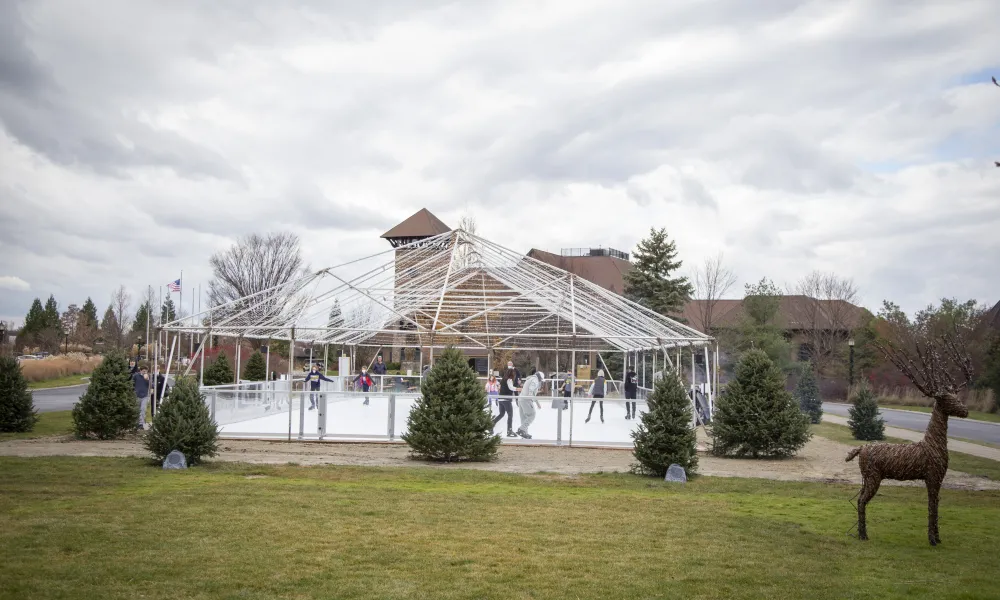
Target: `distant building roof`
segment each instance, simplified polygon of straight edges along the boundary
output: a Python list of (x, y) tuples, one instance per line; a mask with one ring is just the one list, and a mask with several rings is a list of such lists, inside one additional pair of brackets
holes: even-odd
[(986, 313), (985, 319), (988, 326), (1000, 332), (1000, 300)]
[(527, 256), (575, 274), (599, 286), (619, 294), (624, 295), (624, 276), (632, 267), (630, 262), (614, 256), (562, 256), (552, 253), (536, 249), (531, 249)]
[[(785, 330), (795, 330), (812, 329), (815, 316), (815, 326), (821, 329), (844, 328), (852, 330), (861, 324), (864, 312), (863, 308), (841, 300), (816, 300), (803, 295), (782, 295), (780, 301), (776, 321), (777, 326)], [(739, 325), (746, 315), (742, 299), (720, 299), (714, 306), (712, 312), (712, 327), (728, 328)], [(704, 333), (704, 312), (705, 300), (691, 300), (685, 306), (681, 315), (688, 325)]]
[(387, 239), (396, 238), (421, 238), (435, 236), (452, 230), (438, 218), (425, 208), (423, 208), (418, 211), (406, 219), (383, 234), (381, 238)]

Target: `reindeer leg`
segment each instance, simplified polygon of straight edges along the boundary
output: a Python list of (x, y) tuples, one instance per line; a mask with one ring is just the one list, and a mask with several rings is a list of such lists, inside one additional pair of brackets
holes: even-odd
[(942, 481), (939, 479), (927, 479), (926, 484), (928, 495), (928, 536), (930, 545), (935, 546), (940, 543), (940, 539), (938, 529), (938, 514), (939, 494)]
[(876, 494), (880, 486), (881, 479), (874, 476), (863, 477), (863, 486), (859, 496), (857, 505), (858, 511), (858, 532), (859, 540), (868, 540), (866, 525), (866, 505)]

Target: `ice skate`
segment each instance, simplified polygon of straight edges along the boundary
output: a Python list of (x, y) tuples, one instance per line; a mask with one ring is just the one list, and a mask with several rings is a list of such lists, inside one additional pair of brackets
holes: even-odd
[(591, 417), (589, 414), (588, 416), (585, 420), (585, 423), (589, 423), (590, 419), (591, 421)]
[(516, 433), (525, 439), (531, 439), (532, 436), (526, 431), (522, 429), (519, 429)]
[(510, 430), (508, 430), (506, 435), (509, 437), (513, 438), (518, 436), (514, 431)]
[(369, 405), (369, 399), (365, 399), (363, 403), (363, 405)]
[(602, 423), (604, 423), (604, 421), (605, 423), (604, 418), (602, 414), (600, 418)]

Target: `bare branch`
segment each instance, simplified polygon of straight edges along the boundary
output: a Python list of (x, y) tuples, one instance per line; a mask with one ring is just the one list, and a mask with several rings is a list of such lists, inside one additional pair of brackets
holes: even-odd
[(722, 252), (714, 257), (707, 257), (703, 264), (695, 270), (694, 277), (695, 297), (698, 301), (697, 306), (700, 320), (704, 333), (710, 333), (714, 322), (715, 310), (719, 300), (736, 284), (736, 277), (732, 270), (724, 266)]

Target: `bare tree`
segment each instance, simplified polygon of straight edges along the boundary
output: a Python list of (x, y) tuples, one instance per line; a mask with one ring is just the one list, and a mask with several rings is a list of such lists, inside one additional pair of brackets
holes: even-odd
[(788, 304), (794, 323), (788, 323), (789, 327), (803, 332), (809, 343), (812, 361), (818, 373), (826, 373), (839, 354), (840, 350), (857, 324), (858, 309), (855, 305), (858, 299), (858, 289), (852, 279), (839, 277), (837, 274), (814, 271), (806, 276), (788, 291), (803, 297)]
[(62, 329), (65, 334), (71, 336), (75, 334), (80, 317), (80, 309), (78, 305), (71, 303), (63, 313), (60, 320), (62, 325)]
[(875, 324), (877, 334), (873, 344), (922, 394), (937, 400), (946, 400), (955, 396), (963, 389), (972, 384), (978, 364), (983, 357), (988, 338), (988, 328), (984, 326), (985, 311), (972, 300), (962, 304), (945, 299), (938, 308), (930, 307), (917, 313), (911, 321), (896, 304), (885, 302)]
[(132, 300), (131, 295), (123, 284), (111, 294), (111, 303), (110, 307), (115, 317), (115, 324), (109, 332), (114, 334), (114, 342), (116, 346), (120, 348), (128, 346), (125, 339), (126, 333), (130, 331), (132, 320), (131, 312)]
[[(462, 241), (456, 251), (456, 267), (463, 268), (474, 266), (479, 261), (479, 257), (473, 245)], [(469, 234), (476, 235), (477, 225), (475, 217), (471, 215), (464, 215), (459, 222), (459, 229), (463, 230)]]
[(693, 279), (700, 321), (703, 327), (703, 331), (710, 334), (714, 321), (715, 309), (719, 301), (736, 284), (736, 277), (733, 271), (723, 265), (723, 256), (721, 252), (714, 257), (708, 257), (700, 267), (696, 268)]
[[(285, 233), (254, 234), (241, 238), (227, 250), (214, 254), (210, 260), (213, 271), (213, 278), (209, 285), (209, 302), (216, 312), (214, 317), (219, 318), (238, 313), (244, 314), (249, 322), (282, 321), (290, 311), (290, 305), (302, 301), (295, 295), (300, 291), (298, 286), (288, 284), (304, 274), (299, 238), (296, 234)], [(226, 303), (233, 303), (222, 309), (216, 308)]]

